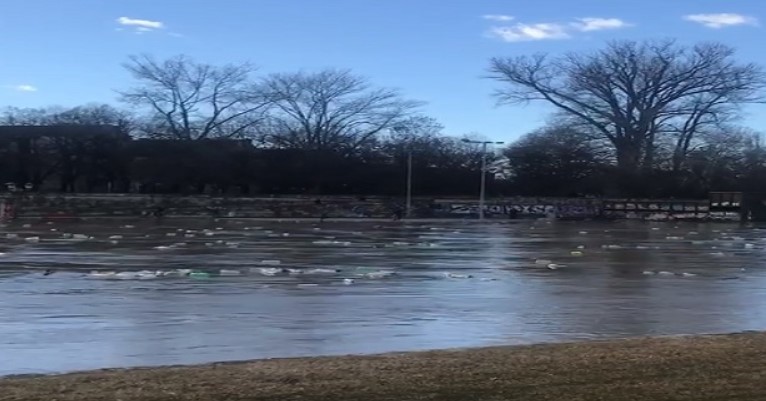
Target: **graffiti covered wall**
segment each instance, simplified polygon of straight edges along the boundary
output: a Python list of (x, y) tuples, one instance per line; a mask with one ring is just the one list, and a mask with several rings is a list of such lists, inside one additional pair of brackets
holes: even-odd
[[(493, 200), (486, 203), (484, 210), (484, 215), (492, 217), (539, 217), (562, 218), (585, 218), (598, 216), (602, 210), (599, 201), (584, 199), (536, 199), (517, 198), (519, 199)], [(434, 200), (434, 206), (440, 215), (459, 217), (465, 217), (478, 214), (478, 206), (475, 201), (457, 200)]]
[[(711, 212), (708, 201), (692, 200), (643, 200), (621, 199), (554, 199), (532, 198), (514, 198), (510, 199), (488, 201), (485, 207), (484, 212), (486, 216), (511, 218), (518, 217), (541, 217), (565, 219), (594, 218), (598, 217), (618, 219), (630, 219), (653, 220), (657, 221), (683, 219), (697, 220), (704, 219), (716, 219), (735, 220), (739, 218), (739, 213), (728, 213), (724, 214)], [(454, 200), (436, 200), (435, 208), (441, 216), (466, 217), (478, 214), (478, 206), (476, 201)]]

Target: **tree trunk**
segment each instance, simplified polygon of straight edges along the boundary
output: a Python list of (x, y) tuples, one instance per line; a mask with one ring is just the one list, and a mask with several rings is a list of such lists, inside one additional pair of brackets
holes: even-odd
[(637, 172), (641, 166), (641, 152), (636, 145), (627, 143), (622, 143), (620, 144), (615, 144), (617, 161), (617, 165), (620, 171), (633, 174)]

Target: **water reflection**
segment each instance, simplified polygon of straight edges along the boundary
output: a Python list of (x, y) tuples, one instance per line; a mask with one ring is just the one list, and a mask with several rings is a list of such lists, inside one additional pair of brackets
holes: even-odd
[[(0, 228), (0, 315), (0, 374), (65, 371), (105, 367), (188, 363), (253, 358), (358, 353), (661, 334), (727, 332), (765, 327), (766, 277), (762, 270), (765, 231), (735, 226), (694, 224), (553, 222), (542, 220), (533, 222), (416, 224), (410, 223), (255, 223), (243, 221), (217, 221), (129, 222), (93, 222), (76, 224), (16, 224)], [(209, 272), (212, 276), (199, 279), (183, 276), (141, 280), (96, 279), (89, 271), (169, 271), (177, 268)], [(273, 276), (258, 274), (264, 266), (285, 271)], [(242, 271), (240, 276), (217, 276), (221, 269)], [(371, 271), (396, 271), (395, 276), (370, 276)], [(42, 276), (42, 270), (57, 269), (52, 276)]]

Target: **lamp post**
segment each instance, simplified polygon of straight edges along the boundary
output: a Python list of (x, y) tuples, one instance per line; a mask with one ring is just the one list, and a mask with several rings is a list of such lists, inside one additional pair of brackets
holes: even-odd
[(466, 139), (461, 140), (465, 143), (478, 144), (482, 145), (481, 175), (480, 182), (480, 188), (479, 207), (478, 214), (479, 220), (483, 220), (484, 218), (485, 195), (486, 189), (486, 163), (487, 145), (493, 144), (500, 145), (504, 144), (504, 142), (497, 141), (477, 141)]
[(411, 218), (412, 200), (412, 160), (413, 158), (411, 145), (408, 149), (407, 168), (406, 193), (406, 201), (405, 218)]

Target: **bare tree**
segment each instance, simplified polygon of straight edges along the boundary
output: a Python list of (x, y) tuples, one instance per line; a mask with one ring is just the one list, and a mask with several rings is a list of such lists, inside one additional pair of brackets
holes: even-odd
[(603, 188), (601, 180), (604, 166), (609, 164), (610, 155), (604, 152), (598, 140), (591, 140), (571, 126), (555, 124), (546, 126), (523, 136), (505, 149), (504, 153), (508, 161), (511, 180), (514, 184), (517, 192), (527, 195), (545, 195), (568, 196), (598, 192)]
[(596, 135), (609, 141), (614, 148), (618, 165), (625, 171), (636, 172), (643, 168), (653, 168), (658, 143), (673, 137), (673, 162), (678, 168), (689, 151), (696, 135), (709, 127), (734, 118), (741, 105), (762, 100), (762, 91), (766, 83), (762, 69), (758, 65), (737, 63), (733, 58), (735, 50), (722, 44), (704, 43), (685, 48), (671, 40), (640, 42), (630, 41), (610, 43), (604, 50), (589, 54), (570, 54), (557, 58), (541, 55), (510, 58), (495, 58), (491, 60), (490, 77), (505, 85), (495, 93), (500, 103), (524, 103), (532, 101), (544, 101), (590, 128)]
[(277, 147), (350, 153), (374, 140), (376, 136), (391, 128), (410, 113), (419, 103), (402, 99), (396, 90), (373, 88), (367, 80), (344, 70), (327, 70), (316, 73), (302, 73), (276, 74), (269, 77), (262, 84), (263, 94), (273, 102), (263, 136), (264, 142)]
[(253, 126), (259, 122), (268, 102), (254, 91), (249, 75), (255, 70), (248, 64), (236, 64), (217, 66), (197, 62), (183, 55), (160, 61), (146, 55), (132, 56), (124, 66), (140, 84), (136, 87), (120, 93), (122, 100), (129, 104), (148, 109), (150, 116), (148, 123), (147, 134), (168, 138), (184, 140), (243, 137)]

